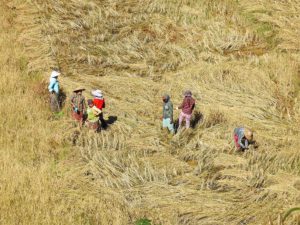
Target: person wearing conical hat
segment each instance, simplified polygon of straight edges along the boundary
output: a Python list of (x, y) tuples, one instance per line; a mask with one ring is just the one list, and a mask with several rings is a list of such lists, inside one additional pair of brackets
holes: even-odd
[(243, 127), (238, 127), (234, 129), (234, 140), (237, 150), (242, 150), (248, 149), (250, 143), (253, 142), (253, 133), (250, 129)]
[(54, 69), (51, 73), (49, 83), (48, 89), (50, 94), (50, 108), (52, 112), (56, 112), (60, 111), (60, 104), (58, 99), (59, 99), (60, 90), (58, 78), (59, 77), (61, 73), (59, 71), (55, 70)]
[(101, 112), (99, 116), (99, 123), (103, 129), (107, 128), (107, 124), (105, 120), (104, 119), (103, 112), (103, 108), (105, 108), (105, 101), (102, 90), (97, 89), (96, 90), (92, 90), (91, 93), (94, 98), (93, 97), (93, 102), (96, 107), (100, 110), (101, 110)]
[(85, 98), (82, 94), (82, 92), (86, 89), (79, 87), (73, 90), (73, 94), (70, 99), (71, 101), (72, 113), (72, 117), (76, 120), (81, 122), (81, 126), (82, 125), (84, 116), (86, 113), (86, 108), (87, 110)]

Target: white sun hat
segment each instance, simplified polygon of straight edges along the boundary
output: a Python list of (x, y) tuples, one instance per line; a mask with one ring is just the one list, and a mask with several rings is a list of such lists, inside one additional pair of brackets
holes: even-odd
[(81, 87), (78, 87), (74, 89), (73, 92), (85, 91), (85, 88)]
[(102, 98), (103, 96), (103, 94), (101, 90), (97, 89), (98, 90), (92, 90), (91, 93), (94, 97)]
[(51, 76), (49, 77), (54, 78), (60, 76), (61, 73), (57, 71), (53, 70), (51, 73)]

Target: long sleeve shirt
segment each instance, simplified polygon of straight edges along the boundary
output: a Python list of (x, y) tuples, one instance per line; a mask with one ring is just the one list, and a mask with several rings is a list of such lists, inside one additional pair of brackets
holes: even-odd
[(73, 109), (77, 108), (79, 112), (86, 112), (86, 102), (84, 96), (80, 95), (78, 95), (74, 93), (71, 97), (70, 100), (71, 100), (71, 104), (73, 108)]
[(55, 78), (50, 78), (50, 82), (48, 88), (49, 92), (53, 92), (53, 91), (57, 94), (59, 94), (59, 81)]
[(163, 104), (163, 118), (166, 119), (168, 118), (173, 119), (173, 105), (171, 101), (169, 99), (169, 101)]
[(89, 122), (97, 122), (99, 119), (98, 115), (99, 116), (101, 112), (100, 108), (99, 110), (96, 106), (91, 107), (93, 108), (88, 107), (87, 110), (87, 112), (88, 118), (87, 118)]
[(191, 115), (193, 110), (194, 110), (195, 105), (195, 101), (192, 97), (188, 96), (189, 97), (185, 97), (182, 103), (178, 108), (183, 110), (181, 111), (186, 114)]
[(240, 148), (247, 149), (249, 145), (248, 141), (245, 137), (244, 133), (245, 129), (242, 127), (237, 127), (239, 128), (235, 128), (234, 133), (234, 134), (238, 136), (238, 144), (242, 147)]
[(94, 98), (93, 100), (94, 104), (98, 109), (103, 110), (101, 109), (105, 108), (105, 99), (103, 98), (99, 99), (101, 98)]

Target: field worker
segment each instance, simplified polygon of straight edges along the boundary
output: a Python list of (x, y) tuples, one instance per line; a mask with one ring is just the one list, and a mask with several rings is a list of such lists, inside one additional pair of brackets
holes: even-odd
[(78, 87), (80, 88), (78, 88), (74, 89), (73, 94), (70, 99), (71, 100), (72, 112), (72, 116), (75, 120), (80, 121), (80, 125), (84, 124), (83, 123), (84, 117), (86, 113), (86, 104), (84, 96), (83, 97), (82, 92), (86, 89)]
[(93, 100), (94, 104), (97, 108), (101, 110), (101, 112), (99, 116), (99, 122), (103, 128), (106, 128), (107, 126), (107, 124), (105, 120), (104, 121), (103, 112), (103, 108), (105, 108), (105, 100), (103, 96), (103, 94), (101, 90), (97, 89), (98, 90), (92, 90), (91, 93), (92, 94), (94, 98)]
[(168, 128), (171, 133), (173, 134), (175, 133), (173, 121), (173, 105), (170, 99), (170, 96), (166, 94), (162, 97), (163, 103), (163, 116), (162, 120), (163, 124), (163, 128)]
[(59, 100), (59, 85), (58, 76), (60, 76), (60, 72), (55, 70), (54, 69), (51, 73), (50, 78), (50, 82), (48, 88), (48, 89), (50, 93), (50, 108), (52, 112), (56, 112), (60, 111), (60, 104), (58, 98)]
[(99, 125), (99, 118), (98, 118), (101, 113), (101, 110), (97, 108), (94, 104), (94, 103), (92, 99), (88, 99), (87, 118), (87, 126), (91, 129), (98, 131)]
[(253, 142), (253, 133), (250, 129), (243, 127), (239, 127), (234, 129), (234, 140), (237, 150), (242, 150), (248, 149), (249, 144), (252, 142)]
[(192, 96), (192, 92), (188, 90), (184, 92), (184, 98), (182, 104), (176, 109), (181, 109), (181, 112), (179, 118), (179, 127), (178, 127), (180, 130), (182, 123), (183, 119), (185, 119), (186, 123), (186, 128), (189, 128), (190, 126), (190, 124), (192, 113), (195, 107), (195, 100)]

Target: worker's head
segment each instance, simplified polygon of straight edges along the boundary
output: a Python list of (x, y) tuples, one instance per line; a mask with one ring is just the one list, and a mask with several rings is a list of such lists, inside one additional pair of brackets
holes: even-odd
[(191, 97), (192, 96), (192, 92), (190, 90), (186, 90), (184, 93), (184, 97)]
[(244, 134), (247, 140), (252, 141), (253, 139), (253, 133), (250, 129), (246, 128), (245, 127)]
[(74, 90), (73, 92), (77, 95), (82, 95), (82, 91), (83, 91), (86, 89), (79, 87), (75, 89)]
[(170, 97), (168, 94), (164, 94), (162, 97), (163, 102), (165, 102), (165, 103), (169, 101)]
[(87, 102), (89, 107), (92, 108), (94, 105), (94, 103), (92, 99), (88, 99), (88, 101)]
[(97, 89), (98, 90), (92, 90), (91, 93), (95, 98), (103, 99), (103, 94), (101, 90)]
[(57, 70), (53, 70), (51, 73), (51, 76), (49, 77), (53, 78), (58, 79), (58, 77), (59, 77), (61, 73)]

